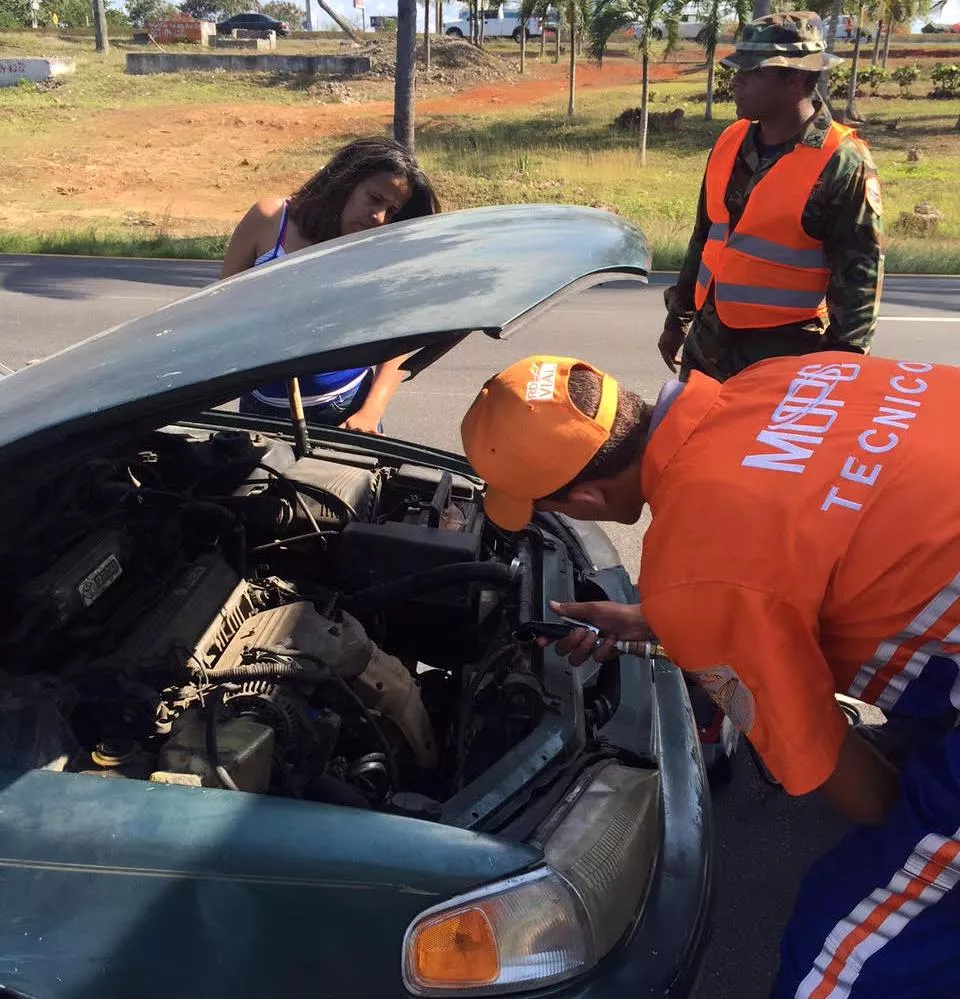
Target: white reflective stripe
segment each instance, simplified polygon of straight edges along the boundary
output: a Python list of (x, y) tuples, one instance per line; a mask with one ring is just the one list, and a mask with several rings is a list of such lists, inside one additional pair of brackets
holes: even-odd
[(734, 232), (730, 237), (727, 246), (738, 251), (765, 261), (795, 267), (801, 269), (825, 269), (826, 260), (822, 249), (797, 250), (760, 237)]
[[(896, 655), (905, 642), (922, 636), (929, 632), (960, 599), (960, 573), (929, 602), (901, 633), (880, 643), (872, 658), (860, 668), (847, 693), (854, 698), (861, 698), (873, 679)], [(960, 625), (950, 632), (943, 641), (960, 640)], [(884, 697), (894, 681), (890, 681), (880, 697)], [(915, 675), (919, 673), (916, 664), (912, 667)]]
[[(918, 843), (903, 866), (893, 875), (886, 887), (876, 889), (831, 930), (811, 970), (800, 984), (794, 999), (847, 999), (866, 961), (897, 936), (910, 922), (944, 897), (960, 880), (960, 829), (950, 837), (930, 833)], [(927, 869), (932, 862), (938, 868), (935, 876)]]
[(749, 305), (759, 305), (816, 310), (824, 300), (823, 292), (797, 290), (734, 284), (717, 281), (715, 288), (715, 296), (718, 301)]
[(728, 227), (727, 223), (712, 223), (708, 232), (707, 240), (714, 240), (725, 241), (728, 233)]
[(903, 668), (893, 675), (882, 692), (878, 694), (875, 700), (876, 705), (886, 711), (892, 711), (910, 684), (920, 676), (931, 658), (937, 656), (956, 661), (954, 656), (944, 654), (945, 645), (954, 645), (960, 642), (960, 625), (951, 631), (944, 639), (927, 642), (912, 655)]
[[(309, 396), (302, 396), (302, 403), (304, 407), (312, 407), (326, 404), (333, 401), (342, 395), (358, 387), (367, 375), (366, 371), (342, 387), (325, 394)], [(267, 405), (280, 409), (290, 408), (287, 397), (282, 399), (265, 395), (260, 390), (253, 390), (252, 395), (259, 401)]]
[(705, 288), (709, 287), (713, 274), (702, 260), (697, 277), (697, 282)]

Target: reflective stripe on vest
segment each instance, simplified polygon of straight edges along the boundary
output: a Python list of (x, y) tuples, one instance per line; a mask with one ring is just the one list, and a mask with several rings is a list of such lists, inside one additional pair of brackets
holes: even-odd
[(712, 286), (718, 317), (728, 328), (766, 328), (806, 321), (826, 314), (825, 296), (830, 275), (822, 244), (803, 231), (802, 214), (816, 183), (841, 141), (854, 134), (853, 130), (833, 123), (820, 150), (800, 144), (778, 160), (751, 192), (736, 228), (730, 233), (725, 198), (738, 153), (751, 125), (742, 119), (724, 130), (711, 153), (706, 172), (706, 206), (710, 224), (695, 288), (695, 308), (702, 309)]

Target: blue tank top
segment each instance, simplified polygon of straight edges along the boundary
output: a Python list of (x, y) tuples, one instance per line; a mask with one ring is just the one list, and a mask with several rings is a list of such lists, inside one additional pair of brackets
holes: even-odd
[[(322, 405), (359, 386), (371, 368), (363, 367), (299, 377), (303, 406), (308, 407)], [(260, 402), (279, 408), (288, 408), (287, 382), (277, 381), (262, 386), (250, 393)], [(255, 267), (285, 256), (285, 241), (288, 219), (288, 206), (285, 199), (277, 239), (272, 249), (260, 255), (254, 262)]]

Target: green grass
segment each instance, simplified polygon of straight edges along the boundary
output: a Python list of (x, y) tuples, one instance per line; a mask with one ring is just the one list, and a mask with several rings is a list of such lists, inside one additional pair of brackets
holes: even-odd
[[(703, 121), (704, 75), (694, 74), (652, 85), (652, 112), (683, 108), (685, 116), (680, 132), (650, 134), (646, 167), (640, 166), (636, 137), (610, 127), (618, 112), (639, 104), (639, 86), (581, 90), (577, 96), (577, 115), (567, 118), (565, 95), (518, 108), (506, 106), (471, 115), (419, 117), (417, 151), (448, 210), (490, 204), (541, 202), (587, 204), (612, 210), (641, 225), (651, 242), (657, 269), (677, 268), (685, 252), (708, 152), (718, 134), (733, 117), (732, 104), (717, 104), (714, 122)], [(960, 184), (956, 183), (960, 133), (954, 127), (960, 112), (960, 100), (901, 99), (894, 84), (885, 86), (884, 96), (859, 100), (868, 121), (859, 131), (873, 149), (883, 186), (888, 239), (887, 272), (960, 273)], [(217, 73), (143, 77), (124, 76), (119, 48), (104, 60), (86, 51), (86, 71), (57, 88), (22, 87), (0, 90), (0, 152), (61, 122), (83, 120), (82, 111), (119, 106), (187, 102), (240, 104), (246, 101), (292, 103), (312, 99), (300, 83)], [(69, 252), (123, 255), (215, 258), (222, 255), (226, 233), (184, 240), (165, 225), (151, 233), (124, 230), (119, 221), (100, 230), (63, 230), (35, 235), (0, 232), (0, 249), (9, 252)], [(300, 146), (279, 146), (261, 168), (273, 176), (297, 178), (313, 174), (318, 161), (349, 136), (322, 135)], [(945, 215), (935, 239), (906, 239), (897, 234), (897, 218), (920, 201), (931, 201)], [(52, 38), (61, 51), (80, 44)], [(910, 149), (920, 150), (919, 162), (906, 159)], [(915, 88), (918, 95), (928, 88), (923, 80)]]
[[(682, 259), (695, 211), (708, 151), (721, 129), (733, 118), (732, 104), (716, 106), (717, 121), (704, 122), (699, 86), (685, 82), (654, 85), (654, 111), (684, 107), (685, 119), (682, 132), (650, 135), (646, 167), (640, 167), (636, 137), (611, 130), (610, 123), (618, 112), (638, 102), (635, 87), (582, 95), (577, 116), (570, 120), (556, 106), (510, 117), (434, 119), (426, 123), (418, 138), (418, 153), (437, 183), (446, 205), (453, 208), (504, 202), (542, 201), (593, 204), (615, 210), (644, 228), (653, 245), (655, 267), (671, 270)], [(960, 184), (956, 184), (960, 137), (953, 127), (960, 112), (960, 101), (864, 99), (861, 103), (871, 122), (859, 130), (872, 148), (883, 185), (888, 242), (888, 269), (892, 272), (960, 273)], [(910, 240), (899, 237), (897, 219), (921, 201), (930, 201), (945, 215), (935, 240)], [(920, 149), (920, 162), (907, 162), (907, 149)], [(898, 129), (891, 133), (884, 125), (900, 118)]]
[[(51, 127), (81, 112), (129, 106), (146, 107), (177, 104), (250, 103), (294, 104), (317, 101), (316, 78), (305, 79), (296, 75), (199, 71), (172, 74), (128, 75), (125, 71), (126, 53), (150, 51), (147, 47), (127, 41), (114, 41), (106, 55), (96, 54), (90, 38), (66, 38), (49, 35), (34, 36), (16, 33), (0, 33), (0, 56), (30, 56), (74, 59), (77, 71), (50, 84), (25, 83), (19, 86), (0, 88), (0, 123), (5, 133), (11, 130), (35, 133), (38, 128)], [(282, 41), (276, 54), (315, 54), (341, 51), (336, 43), (323, 39), (316, 41)], [(359, 97), (364, 90), (383, 91), (373, 96), (387, 96), (392, 90), (392, 82), (369, 81), (362, 85), (350, 85)], [(188, 44), (163, 46), (166, 52), (197, 54), (210, 51)]]
[(71, 254), (95, 256), (209, 260), (222, 259), (229, 235), (188, 238), (181, 238), (164, 235), (149, 237), (91, 229), (78, 229), (36, 234), (0, 231), (0, 253), (39, 254)]

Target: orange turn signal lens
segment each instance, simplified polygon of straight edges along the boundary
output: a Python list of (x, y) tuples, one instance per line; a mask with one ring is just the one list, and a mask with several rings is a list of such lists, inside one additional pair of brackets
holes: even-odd
[(437, 918), (418, 927), (412, 949), (413, 971), (418, 981), (428, 987), (453, 988), (489, 984), (496, 981), (500, 974), (500, 962), (494, 931), (486, 914), (479, 908), (470, 908)]

